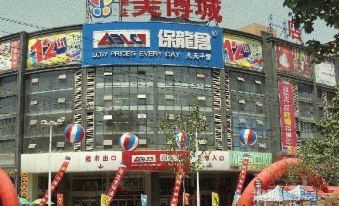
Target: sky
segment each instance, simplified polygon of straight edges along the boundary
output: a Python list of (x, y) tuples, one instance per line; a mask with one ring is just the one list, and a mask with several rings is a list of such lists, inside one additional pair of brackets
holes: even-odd
[[(86, 0), (0, 0), (0, 36), (4, 36), (8, 34), (23, 31), (31, 32), (38, 30), (38, 27), (50, 28), (84, 23), (86, 19), (85, 16), (85, 4)], [(283, 6), (283, 0), (221, 0), (222, 4), (221, 15), (223, 16), (223, 20), (219, 26), (236, 30), (244, 26), (254, 22), (268, 25), (268, 18), (270, 14), (274, 14), (273, 18), (278, 21), (285, 21), (289, 19), (288, 15), (289, 9)], [(315, 25), (315, 31), (311, 34), (304, 35), (304, 41), (315, 39), (324, 42), (332, 40), (334, 35), (337, 31), (334, 29), (326, 27), (325, 22), (318, 20)], [(31, 26), (26, 26), (11, 22), (5, 21), (1, 18), (7, 18), (31, 24)], [(148, 21), (149, 17), (143, 16), (143, 17), (129, 18), (125, 21)], [(113, 21), (118, 19), (112, 17), (107, 20)], [(116, 13), (117, 8), (113, 8), (113, 13)]]

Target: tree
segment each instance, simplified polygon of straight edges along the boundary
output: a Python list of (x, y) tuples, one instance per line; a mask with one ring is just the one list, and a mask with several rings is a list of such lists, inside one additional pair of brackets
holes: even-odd
[[(317, 128), (320, 133), (320, 137), (315, 137), (308, 140), (300, 147), (298, 154), (299, 157), (303, 162), (294, 167), (290, 168), (289, 173), (291, 174), (295, 173), (304, 174), (302, 173), (318, 174), (322, 177), (329, 183), (335, 185), (339, 184), (339, 116), (339, 88), (338, 88), (335, 96), (332, 100), (330, 109), (330, 113), (329, 117), (321, 119), (316, 125)], [(308, 182), (316, 181), (315, 180), (309, 179)], [(314, 188), (317, 190), (322, 188)]]
[[(338, 0), (284, 0), (283, 6), (286, 6), (292, 10), (292, 13), (288, 14), (293, 17), (292, 18), (296, 27), (300, 27), (302, 24), (306, 33), (312, 33), (314, 30), (313, 24), (318, 18), (326, 22), (326, 26), (334, 28), (337, 30), (339, 29), (339, 5)], [(310, 40), (306, 42), (306, 47), (313, 53), (328, 57), (337, 57), (339, 53), (338, 47), (339, 41), (339, 35), (338, 33), (333, 36), (334, 40), (325, 44), (322, 44), (318, 41), (314, 40)], [(318, 60), (320, 61), (324, 59), (320, 57)]]
[(201, 157), (205, 152), (204, 148), (200, 149), (198, 155), (196, 145), (202, 139), (201, 134), (207, 130), (207, 124), (205, 115), (200, 110), (199, 105), (192, 105), (188, 114), (178, 114), (173, 117), (175, 118), (170, 118), (169, 119), (170, 115), (166, 113), (164, 118), (160, 119), (158, 127), (160, 132), (164, 134), (166, 143), (164, 146), (164, 151), (178, 151), (177, 143), (175, 141), (175, 134), (181, 132), (185, 132), (189, 136), (189, 140), (187, 145), (184, 150), (189, 152), (191, 154), (185, 158), (181, 159), (183, 165), (189, 165), (189, 170), (194, 171), (199, 170), (201, 166)]

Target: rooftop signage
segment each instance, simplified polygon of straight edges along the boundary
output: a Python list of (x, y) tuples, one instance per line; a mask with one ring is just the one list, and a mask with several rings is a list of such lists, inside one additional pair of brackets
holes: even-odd
[(149, 22), (147, 23), (117, 22), (105, 24), (85, 24), (83, 28), (83, 66), (118, 65), (164, 65), (187, 66), (223, 69), (222, 46), (222, 32), (220, 28), (206, 26), (171, 23)]
[[(120, 18), (144, 16), (149, 15), (156, 17), (175, 17), (188, 20), (194, 17), (198, 18), (204, 21), (214, 21), (218, 23), (222, 22), (222, 16), (220, 15), (221, 5), (221, 0), (194, 0), (190, 1), (184, 0), (168, 0), (146, 1), (141, 1), (121, 0), (117, 1), (109, 0), (87, 0), (86, 9), (87, 14), (89, 17), (100, 18), (106, 18), (112, 16), (119, 16)], [(114, 10), (111, 8), (119, 8), (119, 10), (112, 11)], [(117, 13), (113, 12), (117, 11)]]

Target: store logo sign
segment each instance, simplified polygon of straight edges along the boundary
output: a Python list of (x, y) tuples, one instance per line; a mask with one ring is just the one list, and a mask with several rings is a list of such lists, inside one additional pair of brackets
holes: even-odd
[(156, 161), (156, 156), (154, 155), (132, 155), (132, 163), (155, 163)]
[(148, 30), (111, 30), (107, 31), (100, 31), (94, 32), (93, 37), (94, 35), (93, 47), (96, 48), (101, 48), (122, 47), (150, 47), (150, 31)]
[(190, 31), (170, 30), (160, 30), (158, 35), (159, 41), (159, 47), (168, 48), (173, 48), (178, 49), (176, 48), (188, 49), (197, 50), (210, 51), (211, 49), (211, 36), (209, 33), (195, 32)]

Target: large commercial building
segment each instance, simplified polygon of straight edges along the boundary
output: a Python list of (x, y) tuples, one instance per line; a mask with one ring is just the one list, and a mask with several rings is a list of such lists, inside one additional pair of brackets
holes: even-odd
[[(155, 126), (167, 112), (170, 119), (176, 114), (187, 114), (192, 104), (199, 104), (208, 121), (208, 131), (202, 134), (201, 146), (212, 152), (204, 158), (200, 179), (202, 206), (210, 205), (211, 192), (219, 192), (221, 205), (230, 205), (232, 200), (243, 155), (250, 154), (250, 178), (264, 167), (269, 165), (281, 154), (293, 154), (304, 140), (317, 135), (315, 121), (327, 115), (330, 101), (335, 94), (336, 79), (338, 79), (338, 59), (332, 59), (317, 65), (311, 64), (311, 57), (302, 47), (274, 37), (268, 32), (258, 36), (238, 31), (194, 24), (155, 22), (115, 22), (104, 24), (91, 24), (71, 26), (30, 33), (20, 33), (0, 38), (0, 167), (5, 168), (14, 178), (16, 171), (21, 171), (25, 179), (22, 191), (27, 198), (34, 199), (41, 197), (47, 188), (49, 127), (41, 124), (41, 120), (53, 121), (62, 123), (53, 127), (52, 154), (51, 166), (54, 174), (60, 167), (66, 155), (72, 158), (65, 175), (53, 197), (56, 202), (56, 193), (64, 194), (66, 206), (98, 206), (100, 194), (104, 193), (110, 184), (123, 158), (119, 138), (124, 132), (132, 132), (139, 137), (138, 150), (150, 151), (148, 155), (161, 155), (165, 139)], [(121, 184), (113, 205), (140, 205), (140, 193), (147, 194), (149, 205), (167, 206), (174, 182), (173, 172), (153, 169), (127, 171)], [(69, 144), (64, 141), (64, 127), (71, 123), (80, 123), (85, 129), (86, 135), (83, 144)], [(247, 147), (239, 143), (240, 133), (245, 129), (253, 129), (257, 134), (257, 144)], [(185, 189), (194, 197), (195, 191), (194, 174), (189, 174), (185, 181)]]

